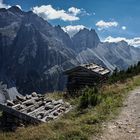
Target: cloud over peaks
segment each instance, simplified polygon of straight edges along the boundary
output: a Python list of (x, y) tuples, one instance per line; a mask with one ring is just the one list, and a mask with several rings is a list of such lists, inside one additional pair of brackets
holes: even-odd
[(112, 27), (117, 27), (118, 26), (118, 22), (114, 21), (111, 21), (107, 22), (103, 20), (101, 20), (97, 22), (96, 25), (98, 28), (98, 30), (101, 30), (106, 29)]
[(0, 0), (0, 8), (9, 8), (11, 6), (8, 5), (3, 3), (3, 0)]
[(64, 9), (58, 10), (53, 8), (52, 5), (43, 5), (39, 7), (37, 6), (32, 8), (33, 12), (35, 13), (46, 20), (49, 20), (60, 19), (64, 21), (74, 21), (79, 20), (79, 17), (75, 16), (79, 13), (79, 9), (73, 7), (69, 8), (69, 11), (62, 10)]
[(71, 37), (78, 32), (83, 29), (86, 28), (84, 25), (79, 25), (71, 26), (73, 25), (69, 25), (61, 28), (63, 29), (63, 30), (68, 33)]
[(68, 10), (68, 12), (76, 16), (77, 15), (81, 13), (81, 9), (79, 9), (75, 7), (70, 7)]
[(116, 42), (125, 41), (130, 45), (134, 46), (135, 47), (140, 47), (140, 37), (132, 38), (133, 39), (128, 39), (124, 37), (117, 37), (115, 38), (110, 36), (108, 37), (103, 41), (106, 42)]

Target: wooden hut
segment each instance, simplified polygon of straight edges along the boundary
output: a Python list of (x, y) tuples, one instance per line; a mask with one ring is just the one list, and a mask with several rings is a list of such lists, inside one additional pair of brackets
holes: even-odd
[(66, 74), (68, 77), (67, 84), (67, 88), (68, 92), (73, 92), (85, 87), (86, 86), (92, 87), (99, 84), (103, 83), (107, 78), (110, 72), (109, 70), (100, 66), (96, 64), (90, 63), (92, 64), (84, 64), (73, 68), (65, 71), (64, 74)]

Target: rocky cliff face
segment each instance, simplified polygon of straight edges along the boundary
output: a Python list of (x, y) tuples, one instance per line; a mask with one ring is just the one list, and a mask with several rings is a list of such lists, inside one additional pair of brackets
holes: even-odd
[(77, 56), (78, 61), (82, 63), (94, 62), (98, 63), (103, 62), (103, 64), (111, 70), (112, 70), (117, 67), (119, 69), (125, 69), (129, 67), (130, 65), (134, 65), (136, 63), (140, 60), (140, 49), (138, 48), (132, 47), (134, 46), (129, 46), (126, 42), (122, 41), (123, 42), (113, 43), (107, 43), (109, 42), (103, 43), (99, 43), (97, 47), (93, 48), (87, 48), (87, 49), (80, 52)]
[(93, 48), (97, 47), (97, 46), (100, 42), (100, 40), (97, 34), (94, 29), (89, 30), (85, 28), (86, 29), (81, 30), (76, 34), (72, 37), (73, 46), (72, 46), (74, 50), (78, 53), (82, 51), (87, 49), (88, 48)]
[[(17, 87), (23, 94), (32, 92), (33, 91), (43, 92), (49, 90), (55, 90), (64, 88), (64, 84), (63, 84), (65, 80), (62, 74), (62, 71), (73, 66), (78, 64), (75, 58), (76, 56), (73, 50), (67, 47), (67, 39), (65, 42), (65, 38), (71, 39), (69, 37), (61, 28), (55, 28), (38, 16), (31, 12), (23, 12), (15, 6), (7, 10), (3, 8), (0, 12), (0, 21), (3, 21), (0, 24), (0, 64), (1, 62), (0, 71), (0, 79), (5, 82), (9, 85), (14, 82)], [(8, 76), (8, 82), (6, 81)]]
[(64, 84), (66, 79), (62, 73), (65, 70), (82, 63), (89, 63), (94, 62), (98, 64), (103, 65), (111, 69), (118, 67), (121, 69), (124, 69), (140, 60), (140, 49), (129, 46), (126, 42), (112, 43), (101, 43), (98, 36), (94, 30), (83, 29), (71, 38), (70, 38), (68, 34), (63, 31), (60, 26), (54, 27), (47, 22), (30, 11), (31, 12), (23, 12), (17, 7), (14, 6), (8, 9), (0, 9), (0, 73), (0, 80), (7, 84), (8, 89), (16, 86), (21, 93), (24, 94), (30, 93), (34, 91), (41, 93), (51, 90), (60, 90), (64, 89)]

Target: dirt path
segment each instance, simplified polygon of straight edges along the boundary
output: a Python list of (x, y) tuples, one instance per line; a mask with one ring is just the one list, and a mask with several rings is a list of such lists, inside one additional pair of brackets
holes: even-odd
[(121, 112), (117, 119), (110, 122), (106, 125), (104, 126), (104, 130), (102, 135), (96, 138), (93, 138), (93, 140), (140, 140), (140, 87), (136, 89), (132, 91), (131, 91), (128, 97), (124, 103), (124, 107), (123, 107)]

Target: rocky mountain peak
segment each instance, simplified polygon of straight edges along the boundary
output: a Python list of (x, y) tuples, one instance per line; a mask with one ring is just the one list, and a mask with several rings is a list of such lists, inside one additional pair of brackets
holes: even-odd
[(77, 52), (81, 52), (79, 51), (89, 48), (93, 48), (97, 47), (97, 46), (100, 42), (100, 40), (96, 32), (94, 31), (96, 30), (91, 29), (91, 30), (84, 28), (85, 29), (81, 30), (76, 34), (72, 37), (73, 45), (73, 49), (77, 51)]
[(117, 43), (123, 46), (128, 46), (128, 43), (126, 41), (123, 40), (119, 42)]
[(14, 13), (23, 13), (23, 11), (17, 6), (13, 6), (9, 8), (8, 11), (10, 11)]

